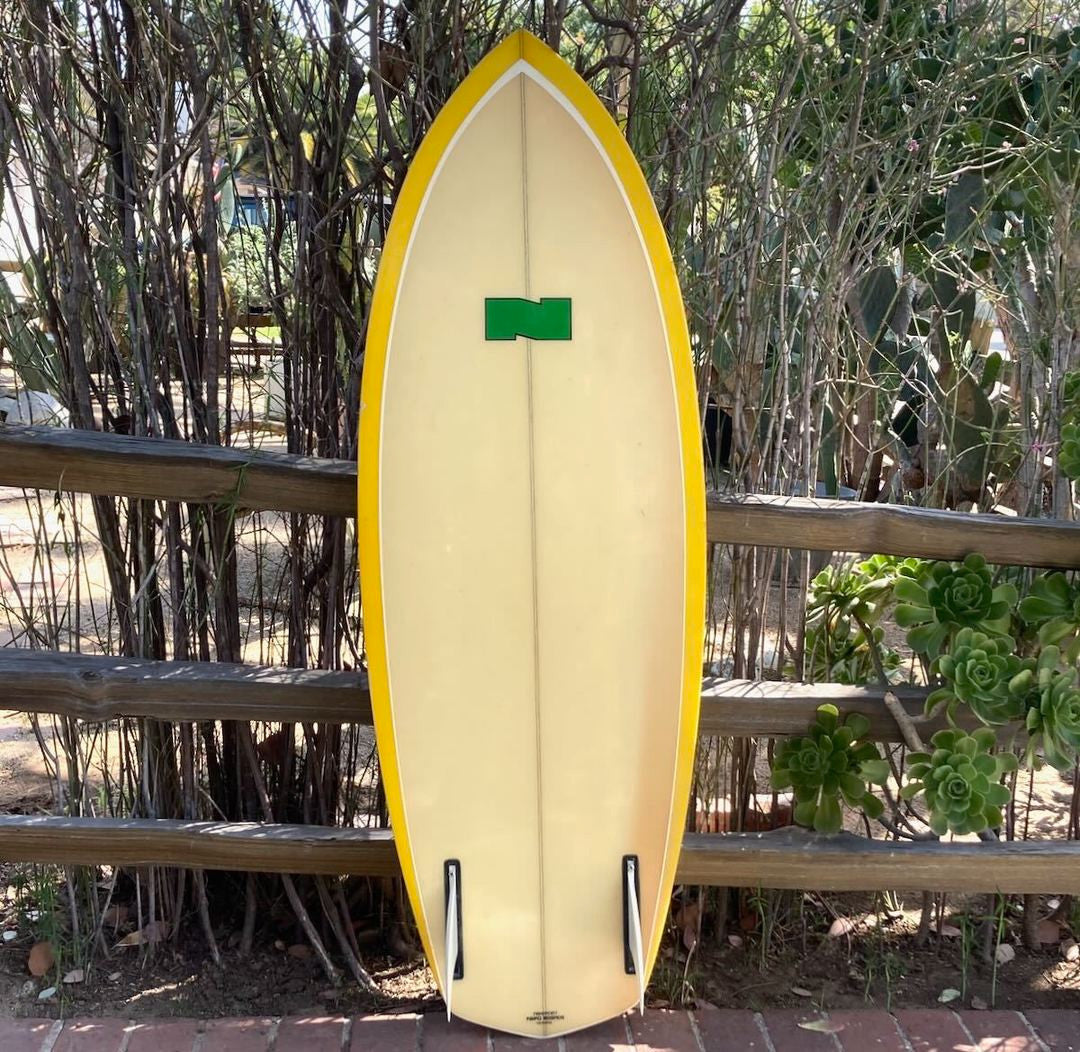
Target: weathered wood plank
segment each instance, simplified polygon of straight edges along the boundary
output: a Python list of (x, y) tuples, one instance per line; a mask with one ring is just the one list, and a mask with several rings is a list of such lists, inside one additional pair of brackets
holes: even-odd
[[(835, 704), (842, 715), (852, 712), (862, 713), (871, 721), (870, 737), (878, 741), (899, 742), (901, 738), (895, 721), (886, 708), (879, 689), (831, 683), (815, 684), (769, 681), (707, 679), (703, 682), (699, 727), (699, 736), (760, 737), (783, 737), (805, 733), (819, 706), (828, 703)], [(924, 688), (898, 687), (893, 691), (913, 717), (921, 717), (928, 691)], [(920, 726), (920, 733), (925, 737), (948, 725), (942, 716)], [(974, 719), (967, 723), (967, 713), (960, 713), (957, 721), (963, 725), (978, 726)]]
[(65, 864), (168, 865), (255, 872), (340, 873), (392, 876), (400, 873), (392, 837), (388, 830), (338, 829), (332, 827), (164, 820), (0, 815), (0, 860)]
[(689, 834), (685, 837), (678, 872), (680, 882), (712, 885), (844, 891), (851, 890), (924, 890), (970, 893), (1075, 894), (1080, 891), (1080, 842), (1064, 840), (990, 843), (901, 842), (869, 839), (849, 834), (823, 837), (794, 828), (765, 833), (713, 835)]
[(40, 651), (7, 647), (0, 649), (0, 681), (6, 684), (0, 707), (13, 711), (51, 713), (95, 722), (130, 715), (175, 721), (228, 719), (243, 720), (371, 723), (372, 715), (365, 678), (360, 673), (204, 662), (179, 662)]
[(1053, 520), (1013, 518), (1001, 515), (971, 514), (884, 504), (746, 495), (729, 498), (710, 497), (708, 509), (708, 534), (710, 541), (807, 550), (846, 551), (957, 560), (972, 552), (982, 552), (991, 563), (1068, 569), (1080, 567), (1080, 524)]
[[(5, 648), (0, 649), (0, 682), (7, 684), (0, 706), (13, 711), (48, 713), (95, 721), (135, 715), (173, 721), (226, 719), (286, 722), (371, 723), (371, 706), (365, 678), (361, 673), (198, 662), (170, 662)], [(871, 720), (871, 736), (884, 741), (899, 741), (898, 731), (877, 690), (836, 684), (807, 684), (710, 679), (703, 682), (700, 735), (776, 737), (804, 733), (818, 705), (830, 701), (843, 712), (860, 711)], [(926, 690), (899, 687), (898, 694), (914, 715), (921, 711)]]
[[(356, 515), (356, 466), (350, 461), (321, 459), (281, 453), (43, 427), (0, 427), (0, 485), (195, 502), (233, 502), (238, 508), (291, 511), (342, 516)], [(956, 558), (978, 550), (992, 563), (1064, 568), (1080, 568), (1080, 524), (1038, 519), (1018, 519), (879, 504), (746, 495), (731, 498), (709, 497), (708, 532), (710, 541), (812, 550), (871, 552), (939, 558)]]
[(260, 509), (347, 516), (356, 514), (356, 465), (349, 461), (320, 459), (278, 452), (202, 445), (188, 442), (46, 427), (0, 427), (0, 485), (200, 503), (229, 503), (240, 509)]
[[(900, 843), (862, 838), (849, 834), (823, 838), (793, 828), (764, 834), (686, 835), (677, 876), (679, 882), (710, 885), (830, 890), (932, 890), (956, 892), (1080, 893), (1080, 841), (1005, 843)], [(63, 864), (176, 865), (241, 871), (379, 875), (397, 875), (398, 866), (391, 834), (386, 830), (336, 829), (324, 827), (160, 820), (98, 819), (0, 815), (0, 860)]]

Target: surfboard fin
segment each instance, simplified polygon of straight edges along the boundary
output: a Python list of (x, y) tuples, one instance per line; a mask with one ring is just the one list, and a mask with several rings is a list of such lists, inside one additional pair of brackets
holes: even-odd
[(643, 954), (639, 901), (640, 897), (640, 889), (638, 873), (638, 856), (626, 854), (623, 858), (623, 907), (624, 961), (626, 973), (636, 975), (638, 979), (639, 991), (639, 1010), (643, 1015), (645, 1006), (645, 968)]
[(444, 879), (446, 899), (446, 950), (445, 957), (446, 977), (444, 993), (448, 1022), (451, 1018), (453, 982), (463, 978), (463, 956), (461, 944), (461, 900), (460, 883), (461, 869), (460, 862), (455, 859), (444, 862)]

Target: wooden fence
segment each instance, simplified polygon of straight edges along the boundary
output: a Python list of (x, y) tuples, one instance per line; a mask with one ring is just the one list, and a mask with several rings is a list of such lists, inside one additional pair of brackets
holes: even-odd
[[(0, 703), (7, 710), (59, 714), (93, 722), (125, 716), (174, 720), (213, 719), (371, 723), (365, 679), (358, 673), (76, 655), (0, 648)], [(351, 462), (72, 430), (0, 427), (0, 485), (173, 501), (234, 504), (237, 508), (341, 516), (355, 515), (356, 470)], [(718, 885), (843, 890), (910, 889), (1022, 893), (1080, 893), (1080, 842), (935, 843), (876, 840), (845, 834), (826, 838), (790, 829), (767, 833), (686, 835), (677, 876), (681, 881)], [(263, 824), (0, 815), (0, 859), (71, 864), (175, 865), (299, 873), (394, 874), (398, 868), (389, 831)], [(1080, 524), (796, 498), (744, 497), (709, 501), (708, 536), (714, 542), (831, 551), (854, 551), (951, 559), (979, 550), (994, 564), (1080, 568)], [(898, 730), (875, 689), (840, 685), (710, 680), (703, 682), (701, 736), (780, 736), (803, 732), (817, 706), (826, 700), (869, 716), (875, 740), (897, 742)], [(925, 692), (908, 688), (898, 693), (912, 712), (920, 709)]]

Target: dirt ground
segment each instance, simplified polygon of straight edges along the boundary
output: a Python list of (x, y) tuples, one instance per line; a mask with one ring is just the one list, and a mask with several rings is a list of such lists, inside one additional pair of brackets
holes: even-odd
[[(991, 905), (989, 897), (945, 900), (940, 929), (923, 942), (916, 937), (921, 895), (901, 895), (888, 912), (874, 896), (767, 892), (738, 899), (728, 927), (720, 933), (707, 924), (692, 955), (672, 931), (666, 939), (648, 994), (652, 1007), (711, 1005), (759, 1010), (787, 1007), (892, 1009), (952, 1003), (954, 1007), (1075, 1008), (1080, 1004), (1080, 964), (1062, 959), (1062, 940), (1069, 938), (1077, 913), (1057, 930), (1055, 942), (1034, 953), (1021, 947), (1017, 906), (1006, 904), (1001, 942), (991, 938), (987, 947), (998, 957), (997, 965), (983, 961), (984, 916)], [(222, 965), (213, 965), (194, 921), (177, 938), (148, 949), (117, 945), (135, 926), (129, 916), (105, 929), (108, 957), (98, 952), (78, 983), (64, 983), (76, 966), (63, 937), (66, 909), (57, 885), (42, 911), (34, 906), (43, 881), (59, 876), (7, 865), (0, 870), (0, 879), (9, 881), (0, 910), (0, 1015), (114, 1015), (128, 1018), (181, 1016), (282, 1015), (317, 1012), (412, 1011), (438, 1008), (440, 1000), (421, 954), (387, 947), (378, 936), (361, 938), (365, 965), (380, 987), (380, 998), (367, 997), (353, 981), (334, 988), (291, 924), (268, 925), (250, 957), (239, 957), (237, 932), (219, 926), (215, 932), (222, 949)], [(61, 957), (47, 974), (37, 979), (27, 971), (33, 945), (48, 934)], [(1063, 904), (1042, 900), (1043, 914)], [(134, 912), (134, 900), (121, 907)]]

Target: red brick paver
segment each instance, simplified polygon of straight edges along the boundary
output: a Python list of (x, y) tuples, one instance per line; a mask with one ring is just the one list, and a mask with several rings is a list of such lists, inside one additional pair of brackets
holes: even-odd
[(39, 1052), (46, 1038), (53, 1029), (54, 1024), (53, 1020), (38, 1020), (34, 1019), (16, 1020), (0, 1019), (0, 1048), (5, 1052)]
[(1031, 1029), (1018, 1013), (1010, 1011), (959, 1011), (958, 1015), (961, 1022), (973, 1039), (973, 1047), (980, 1052), (1043, 1052), (1043, 1047), (1033, 1035)]
[(53, 1048), (52, 1052), (119, 1052), (129, 1025), (126, 1020), (113, 1018), (83, 1019), (68, 1021)]
[(506, 1034), (492, 1034), (491, 1052), (529, 1052), (534, 1049), (538, 1050), (543, 1049), (547, 1043), (542, 1039), (538, 1039)]
[(724, 1052), (739, 1049), (745, 1052), (767, 1052), (765, 1037), (754, 1013), (748, 1010), (734, 1009), (718, 1009), (709, 1007), (695, 1012), (694, 1016), (704, 1052)]
[[(342, 1017), (313, 1016), (283, 1019), (278, 1029), (274, 1052), (341, 1052), (346, 1020)], [(413, 1052), (411, 1044), (407, 1052)]]
[(238, 1018), (212, 1021), (207, 1023), (201, 1046), (200, 1052), (267, 1052), (271, 1038), (276, 1028), (273, 1020), (265, 1018), (253, 1019)]
[(415, 1015), (394, 1015), (390, 1016), (369, 1016), (353, 1021), (350, 1045), (350, 1052), (416, 1052), (419, 1017)]
[(843, 1027), (835, 1036), (844, 1052), (907, 1052), (907, 1046), (894, 1017), (884, 1011), (838, 1010), (829, 1013), (829, 1020)]
[(913, 1052), (951, 1052), (955, 1049), (970, 1049), (971, 1041), (955, 1014), (946, 1009), (905, 1009), (896, 1012), (896, 1018), (905, 1034)]
[(800, 1027), (799, 1023), (815, 1022), (823, 1019), (822, 1013), (811, 1010), (775, 1010), (762, 1013), (762, 1018), (770, 1037), (775, 1052), (836, 1052), (837, 1042), (832, 1033), (810, 1030)]
[(166, 1020), (141, 1022), (132, 1026), (127, 1052), (192, 1052), (196, 1038), (201, 1031), (201, 1024), (195, 1020)]
[(650, 1010), (643, 1015), (636, 1013), (628, 1017), (636, 1048), (653, 1052), (680, 1052), (684, 1049), (694, 1049), (696, 1041), (688, 1014), (684, 1012), (666, 1010)]
[(1080, 1052), (1080, 1011), (1066, 1010), (1031, 1010), (1024, 1013), (1025, 1018), (1029, 1021), (1045, 1045), (1053, 1052)]
[[(810, 1010), (778, 1010), (757, 1014), (746, 1010), (705, 1008), (694, 1013), (654, 1010), (617, 1019), (565, 1038), (565, 1052), (922, 1052), (1080, 1052), (1080, 1010), (982, 1011), (905, 1008), (893, 1016), (883, 1011), (859, 1010), (821, 1013)], [(113, 1019), (67, 1021), (0, 1019), (0, 1052), (121, 1052), (144, 1052), (338, 1052), (349, 1032), (349, 1052), (489, 1052), (523, 1052), (528, 1048), (556, 1052), (555, 1044), (492, 1033), (458, 1020), (449, 1024), (441, 1014), (356, 1017), (320, 1016), (266, 1019), (124, 1021)], [(835, 1025), (828, 1032), (800, 1027), (799, 1023), (821, 1019)]]

